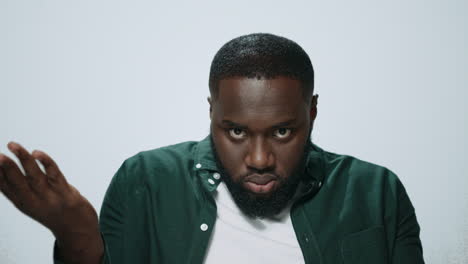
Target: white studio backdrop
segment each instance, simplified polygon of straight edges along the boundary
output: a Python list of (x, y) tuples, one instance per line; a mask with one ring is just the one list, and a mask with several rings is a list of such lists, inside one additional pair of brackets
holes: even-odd
[[(319, 95), (319, 113), (313, 134), (313, 141), (326, 150), (350, 155), (388, 167), (400, 176), (414, 204), (420, 225), (426, 263), (449, 264), (468, 263), (468, 108), (465, 101), (468, 96), (468, 38), (468, 2), (452, 0), (388, 1), (363, 0), (353, 1), (45, 1), (0, 0), (0, 152), (10, 154), (5, 145), (12, 139), (30, 149), (44, 150), (54, 157), (68, 179), (99, 210), (106, 189), (112, 176), (124, 160), (140, 151), (189, 140), (200, 140), (209, 133), (208, 103), (208, 76), (211, 60), (222, 44), (239, 35), (256, 32), (269, 32), (287, 37), (299, 43), (309, 53), (316, 71), (316, 91)], [(0, 194), (0, 264), (52, 263), (53, 237), (50, 232), (15, 209), (4, 196)]]

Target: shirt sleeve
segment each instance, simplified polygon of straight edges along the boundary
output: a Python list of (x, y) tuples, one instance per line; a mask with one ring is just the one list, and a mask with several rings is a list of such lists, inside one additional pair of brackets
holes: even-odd
[(424, 264), (423, 251), (420, 239), (420, 228), (416, 216), (414, 208), (403, 185), (398, 181), (399, 192), (400, 191), (397, 208), (397, 226), (394, 250), (393, 251), (392, 264)]
[[(126, 198), (125, 181), (126, 173), (125, 162), (119, 169), (112, 179), (110, 184), (106, 192), (103, 203), (101, 208), (99, 221), (101, 236), (104, 243), (104, 255), (101, 261), (101, 264), (121, 264), (123, 260), (122, 256), (123, 252), (123, 239), (126, 207), (125, 202)], [(67, 264), (63, 260), (59, 253), (57, 245), (57, 241), (55, 241), (53, 255), (54, 264)]]

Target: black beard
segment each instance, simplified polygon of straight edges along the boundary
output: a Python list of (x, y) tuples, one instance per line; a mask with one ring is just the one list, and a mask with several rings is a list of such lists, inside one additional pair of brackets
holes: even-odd
[(231, 176), (220, 161), (212, 136), (210, 135), (211, 144), (217, 166), (222, 179), (225, 183), (234, 201), (243, 213), (250, 217), (257, 218), (264, 218), (273, 216), (279, 214), (288, 204), (295, 193), (297, 188), (303, 177), (308, 154), (312, 146), (310, 138), (309, 136), (305, 145), (300, 162), (293, 171), (293, 173), (285, 179), (279, 177), (279, 187), (267, 196), (256, 195), (243, 188), (242, 183), (233, 181)]

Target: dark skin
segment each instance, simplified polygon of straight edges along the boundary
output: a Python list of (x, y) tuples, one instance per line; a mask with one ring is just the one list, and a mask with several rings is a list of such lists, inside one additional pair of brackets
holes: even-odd
[(233, 181), (240, 182), (252, 195), (267, 196), (278, 188), (279, 184), (290, 176), (299, 163), (305, 145), (317, 114), (317, 96), (313, 96), (309, 101), (304, 98), (301, 82), (290, 78), (280, 76), (273, 79), (261, 79), (241, 77), (225, 79), (220, 81), (218, 95), (215, 99), (208, 98), (210, 105), (211, 131), (220, 161), (231, 176)]
[[(219, 85), (219, 93), (216, 99), (208, 99), (210, 104), (211, 132), (222, 163), (235, 181), (242, 181), (246, 188), (252, 191), (252, 195), (261, 195), (266, 196), (277, 188), (282, 179), (287, 179), (299, 163), (304, 145), (308, 137), (317, 113), (317, 97), (312, 97), (310, 101), (304, 99), (300, 82), (286, 77), (279, 77), (269, 80), (240, 77), (222, 80)], [(17, 163), (6, 155), (0, 154), (0, 190), (20, 211), (34, 219), (49, 229), (58, 240), (59, 252), (67, 263), (99, 264), (104, 252), (103, 242), (100, 235), (97, 213), (88, 200), (69, 184), (55, 162), (44, 152), (36, 150), (30, 153), (18, 143), (10, 142), (7, 148), (18, 157), (25, 174), (20, 169)], [(37, 160), (43, 165), (44, 171), (38, 166)]]
[[(27, 175), (23, 174), (16, 163), (6, 155), (0, 154), (0, 190), (20, 211), (34, 219), (49, 229), (58, 240), (59, 252), (67, 263), (100, 263), (104, 251), (103, 242), (100, 235), (97, 215), (95, 210), (86, 198), (81, 195), (73, 186), (69, 184), (54, 161), (45, 153), (41, 151), (33, 151), (31, 155), (27, 150), (17, 143), (11, 142), (8, 145), (9, 150), (17, 156)], [(44, 166), (44, 172), (39, 168), (36, 159)]]

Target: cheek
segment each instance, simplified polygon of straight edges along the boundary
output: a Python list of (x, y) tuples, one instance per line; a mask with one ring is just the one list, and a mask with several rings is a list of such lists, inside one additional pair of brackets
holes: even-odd
[(302, 136), (294, 138), (291, 142), (289, 142), (286, 144), (279, 144), (275, 145), (274, 150), (276, 159), (276, 163), (277, 171), (279, 174), (287, 177), (291, 175), (299, 164), (304, 153), (303, 153), (306, 140), (307, 140), (307, 136)]

